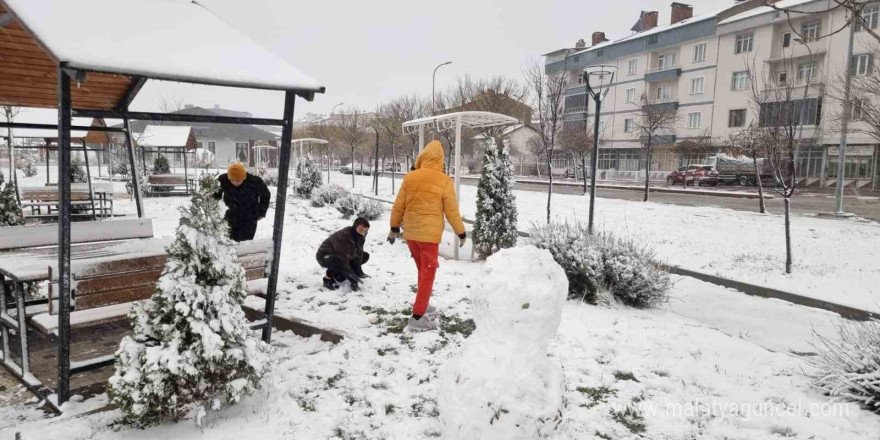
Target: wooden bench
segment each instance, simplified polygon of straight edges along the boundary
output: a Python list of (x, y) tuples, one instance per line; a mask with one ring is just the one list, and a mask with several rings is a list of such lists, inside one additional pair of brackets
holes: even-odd
[[(137, 239), (153, 238), (153, 231), (152, 220), (147, 218), (120, 220), (97, 222), (71, 222), (71, 244), (80, 244)], [(0, 227), (0, 253), (29, 248), (35, 248), (51, 246), (58, 246), (58, 225), (25, 225), (27, 226)]]
[[(71, 189), (71, 207), (73, 208), (72, 217), (94, 217), (112, 215), (112, 185), (108, 188), (103, 185), (94, 189), (94, 193), (100, 193), (100, 197), (92, 193), (87, 184), (72, 184)], [(50, 218), (57, 217), (58, 206), (59, 200), (57, 186), (53, 185), (48, 185), (43, 187), (21, 187), (20, 192), (23, 213), (26, 218)], [(107, 204), (107, 193), (111, 194)]]
[(187, 176), (182, 174), (154, 174), (147, 177), (146, 192), (149, 195), (187, 195), (191, 194), (191, 190), (195, 187), (194, 178), (187, 179)]
[[(159, 253), (144, 252), (129, 258), (122, 255), (118, 258), (92, 262), (88, 260), (71, 265), (71, 311), (70, 316), (71, 328), (85, 327), (119, 319), (126, 316), (133, 302), (150, 298), (155, 291), (157, 283), (163, 272), (167, 258), (162, 246)], [(272, 241), (268, 239), (237, 244), (238, 259), (245, 271), (248, 295), (265, 295), (267, 287), (267, 279), (272, 248)], [(53, 279), (49, 287), (49, 306), (47, 312), (31, 316), (30, 321), (34, 328), (45, 334), (56, 335), (58, 327), (57, 280)]]

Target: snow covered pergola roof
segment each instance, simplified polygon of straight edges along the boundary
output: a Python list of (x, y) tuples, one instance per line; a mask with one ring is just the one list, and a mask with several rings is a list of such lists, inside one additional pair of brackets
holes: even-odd
[(477, 128), (486, 128), (504, 125), (518, 124), (520, 122), (515, 118), (509, 116), (496, 113), (477, 111), (465, 111), (439, 115), (407, 121), (403, 125), (403, 130), (405, 134), (414, 134), (418, 132), (420, 127), (430, 127), (440, 131), (455, 129), (459, 119), (462, 126)]
[(170, 126), (146, 125), (143, 132), (137, 140), (137, 144), (143, 147), (158, 147), (181, 148), (187, 147), (192, 136), (192, 128), (189, 126)]
[(329, 144), (329, 141), (317, 138), (302, 138), (298, 139), (293, 139), (292, 142), (294, 145), (301, 144), (299, 145), (306, 144), (314, 143), (317, 144)]
[(9, 14), (0, 26), (0, 54), (5, 59), (0, 71), (5, 87), (0, 93), (0, 104), (57, 108), (57, 65), (87, 74), (75, 76), (79, 86), (71, 90), (74, 109), (111, 110), (131, 102), (146, 78), (223, 86), (293, 91), (308, 99), (325, 90), (320, 84), (224, 21), (198, 2), (175, 0), (0, 0), (0, 17)]

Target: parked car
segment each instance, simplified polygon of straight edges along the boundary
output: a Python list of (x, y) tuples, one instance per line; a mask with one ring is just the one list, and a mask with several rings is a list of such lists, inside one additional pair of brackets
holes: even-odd
[(670, 173), (666, 180), (668, 184), (673, 185), (678, 183), (682, 183), (686, 180), (696, 186), (704, 186), (702, 185), (716, 186), (720, 181), (718, 172), (712, 166), (704, 165), (690, 165), (692, 166), (682, 167)]

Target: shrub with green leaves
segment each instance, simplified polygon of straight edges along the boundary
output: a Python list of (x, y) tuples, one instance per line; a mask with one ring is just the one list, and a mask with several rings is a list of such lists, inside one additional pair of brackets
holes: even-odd
[(323, 185), (323, 177), (320, 169), (312, 160), (306, 160), (299, 183), (296, 187), (296, 192), (298, 196), (307, 199), (311, 198), (314, 191)]
[(363, 217), (369, 220), (374, 220), (381, 216), (385, 209), (380, 202), (357, 195), (347, 193), (335, 202), (336, 209), (346, 217)]
[(169, 163), (167, 157), (163, 155), (158, 155), (154, 161), (153, 167), (154, 173), (159, 174), (169, 174), (171, 171)]
[(321, 207), (335, 204), (339, 199), (349, 192), (342, 186), (335, 184), (330, 184), (318, 188), (314, 190), (310, 198), (312, 206), (317, 207)]
[(833, 397), (856, 402), (873, 412), (880, 414), (880, 320), (865, 322), (843, 322), (839, 327), (839, 334), (837, 338), (830, 338), (817, 334), (814, 346), (819, 354), (807, 357), (807, 361), (814, 369), (809, 375), (812, 380), (812, 385)]

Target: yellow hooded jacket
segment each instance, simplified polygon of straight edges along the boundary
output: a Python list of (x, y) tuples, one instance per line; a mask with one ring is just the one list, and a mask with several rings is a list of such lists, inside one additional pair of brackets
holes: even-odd
[(464, 238), (465, 230), (458, 207), (453, 180), (444, 173), (444, 153), (442, 145), (439, 141), (432, 141), (422, 151), (415, 163), (415, 170), (410, 172), (405, 176), (393, 207), (390, 224), (392, 231), (399, 232), (402, 220), (405, 226), (403, 237), (408, 240), (431, 243), (440, 243), (444, 226), (444, 215), (457, 235)]

